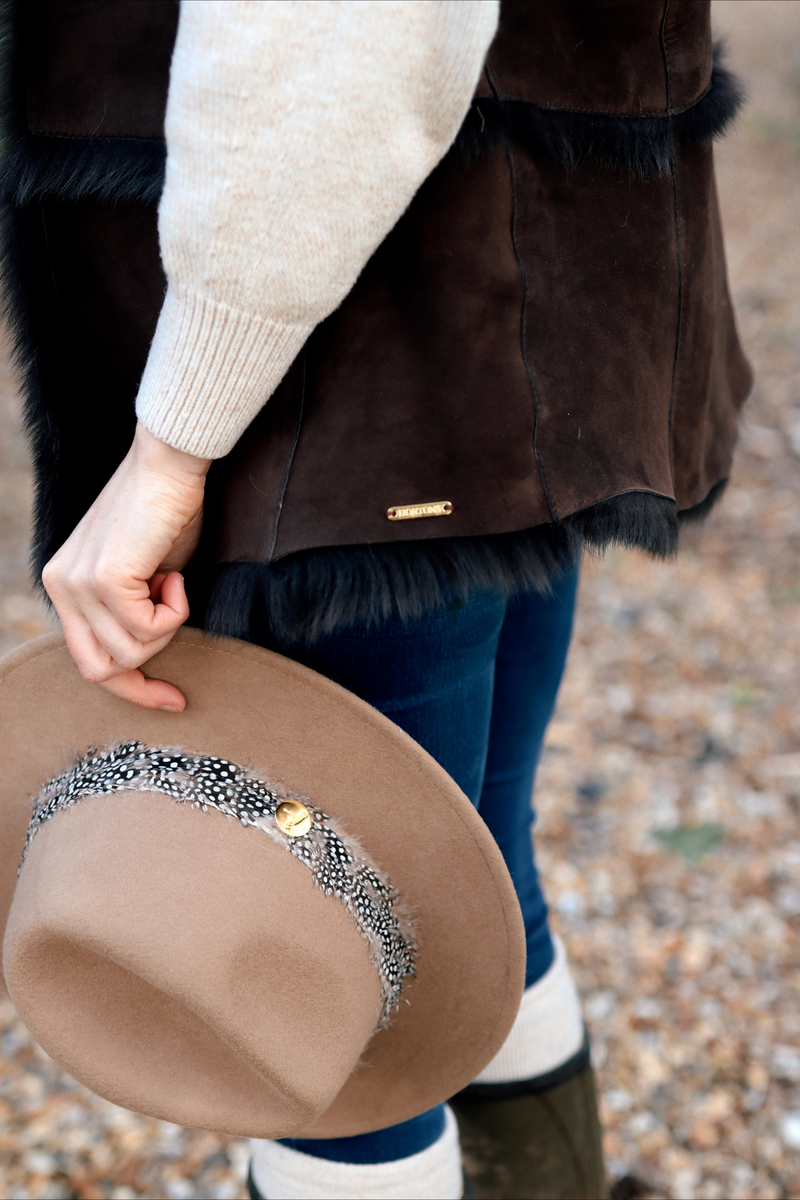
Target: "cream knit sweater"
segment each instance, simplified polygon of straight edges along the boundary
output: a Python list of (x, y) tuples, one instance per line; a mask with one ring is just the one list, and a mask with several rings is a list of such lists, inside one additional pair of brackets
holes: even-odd
[(159, 439), (196, 456), (214, 458), (226, 454), (273, 392), (314, 327), (342, 302), (364, 265), (451, 144), (468, 109), (498, 18), (498, 0), (182, 0), (166, 113), (167, 171), (159, 215), (160, 242), (168, 289), (137, 399), (138, 419)]

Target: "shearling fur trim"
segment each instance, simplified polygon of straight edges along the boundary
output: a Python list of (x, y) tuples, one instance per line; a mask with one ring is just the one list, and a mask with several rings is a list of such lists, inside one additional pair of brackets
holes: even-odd
[(677, 514), (681, 524), (700, 522), (706, 518), (715, 504), (721, 499), (729, 480), (725, 478), (713, 486), (707, 495), (702, 501), (690, 508), (681, 511)]
[(564, 523), (569, 526), (585, 545), (594, 550), (602, 551), (612, 546), (642, 549), (656, 557), (666, 558), (676, 554), (678, 545), (679, 525), (674, 502), (666, 498), (643, 492), (632, 492), (604, 500), (567, 518)]
[(40, 241), (31, 228), (37, 214), (29, 210), (20, 211), (7, 203), (0, 206), (0, 237), (2, 244), (2, 297), (3, 315), (8, 326), (12, 361), (24, 401), (24, 419), (33, 457), (33, 472), (35, 480), (33, 534), (30, 554), (34, 577), (39, 580), (43, 566), (57, 549), (62, 522), (59, 504), (59, 413), (53, 413), (44, 396), (61, 397), (55, 378), (49, 380), (50, 386), (43, 388), (42, 374), (47, 375), (47, 356), (42, 354), (39, 343), (40, 332), (50, 325), (54, 317), (50, 295), (41, 289), (44, 263), (35, 261)]
[[(623, 117), (542, 109), (529, 103), (486, 99), (475, 100), (455, 141), (456, 152), (467, 161), (488, 151), (504, 138), (541, 148), (571, 170), (588, 158), (608, 168), (620, 167), (643, 179), (669, 174), (673, 139), (696, 141), (721, 136), (740, 110), (744, 97), (740, 82), (722, 65), (720, 45), (716, 47), (709, 91), (696, 105), (671, 117)], [(0, 86), (0, 119), (7, 148), (0, 163), (0, 197), (20, 206), (51, 197), (74, 201), (89, 198), (105, 201), (158, 203), (163, 187), (166, 159), (165, 142), (155, 139), (62, 137), (21, 132), (17, 101), (10, 77), (10, 47), (14, 41), (12, 7), (7, 1), (0, 4), (0, 38), (5, 37), (0, 56), (9, 72)]]
[(724, 66), (725, 47), (721, 41), (714, 45), (714, 58), (709, 89), (705, 96), (694, 105), (671, 118), (675, 139), (696, 142), (723, 136), (740, 112), (747, 98), (742, 81)]
[(57, 198), (75, 201), (89, 198), (101, 201), (134, 202), (157, 204), (163, 188), (166, 159), (166, 146), (162, 140), (129, 138), (80, 138), (27, 134), (11, 146), (0, 163), (0, 196), (18, 206), (49, 198)]
[(69, 356), (61, 352), (54, 332), (60, 330), (62, 318), (54, 286), (39, 205), (17, 206), (0, 204), (0, 244), (2, 248), (2, 304), (9, 330), (13, 364), (24, 403), (24, 419), (32, 450), (35, 486), (31, 564), (34, 577), (38, 582), (44, 565), (71, 533), (127, 452), (134, 436), (136, 419), (133, 405), (112, 405), (96, 399), (90, 405), (80, 391), (80, 381), (70, 369)]
[(745, 99), (740, 82), (722, 64), (722, 46), (716, 44), (709, 90), (705, 96), (689, 109), (671, 116), (616, 116), (545, 109), (525, 102), (480, 98), (474, 101), (456, 140), (458, 151), (467, 161), (489, 151), (503, 138), (543, 150), (570, 171), (589, 158), (606, 168), (621, 168), (642, 179), (669, 175), (673, 140), (700, 141), (721, 136), (736, 116)]
[(53, 197), (73, 201), (89, 198), (104, 201), (125, 201), (157, 204), (163, 187), (166, 157), (166, 144), (161, 139), (65, 137), (30, 133), (27, 128), (24, 81), (21, 77), (22, 64), (19, 52), (21, 5), (13, 0), (0, 0), (0, 199), (21, 206)]
[(428, 540), (421, 542), (337, 547), (309, 550), (270, 564), (255, 563), (227, 564), (215, 571), (199, 625), (208, 631), (258, 641), (271, 634), (280, 640), (313, 642), (339, 628), (355, 624), (377, 625), (395, 616), (407, 622), (455, 601), (463, 601), (476, 591), (494, 589), (510, 594), (520, 590), (549, 591), (551, 578), (575, 560), (580, 548), (563, 526), (546, 525), (520, 534)]
[[(671, 556), (677, 549), (680, 519), (671, 500), (647, 493), (634, 492), (605, 500), (557, 524), (543, 525), (521, 532), (489, 536), (309, 550), (269, 564), (253, 563), (224, 564), (204, 579), (201, 565), (196, 562), (186, 575), (196, 609), (189, 620), (209, 632), (269, 644), (311, 643), (338, 629), (357, 623), (375, 626), (395, 616), (407, 621), (489, 589), (512, 595), (532, 591), (547, 593), (555, 579), (579, 559), (585, 547), (598, 552), (615, 545), (643, 549), (657, 557)], [(704, 503), (709, 506), (720, 492), (719, 485)]]

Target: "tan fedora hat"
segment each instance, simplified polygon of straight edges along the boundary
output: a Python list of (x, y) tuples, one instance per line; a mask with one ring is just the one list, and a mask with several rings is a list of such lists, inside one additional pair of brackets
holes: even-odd
[(516, 1016), (523, 986), (525, 949), (521, 914), (503, 858), (476, 811), (445, 771), (407, 735), (363, 701), (307, 668), (252, 645), (183, 629), (147, 670), (180, 686), (188, 701), (183, 714), (141, 710), (82, 680), (61, 637), (49, 636), (27, 643), (0, 662), (0, 931), (7, 920), (2, 959), (8, 990), (23, 1018), (46, 1051), (89, 1087), (120, 1105), (186, 1125), (257, 1137), (354, 1135), (403, 1121), (452, 1095), (476, 1076), (501, 1046)]

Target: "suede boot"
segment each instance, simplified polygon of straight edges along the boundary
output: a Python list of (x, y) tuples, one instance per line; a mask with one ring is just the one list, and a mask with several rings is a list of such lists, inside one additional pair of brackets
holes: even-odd
[(458, 1122), (465, 1170), (476, 1200), (605, 1200), (608, 1194), (603, 1161), (594, 1076), (588, 1060), (588, 1044), (571, 1062), (539, 1079), (507, 1084), (471, 1085), (449, 1102)]

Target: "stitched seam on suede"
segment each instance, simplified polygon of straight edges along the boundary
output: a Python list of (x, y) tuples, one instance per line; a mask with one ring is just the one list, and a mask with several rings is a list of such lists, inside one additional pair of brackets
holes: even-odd
[(675, 485), (674, 453), (673, 442), (673, 422), (675, 394), (679, 357), (682, 344), (681, 330), (682, 320), (683, 279), (682, 266), (682, 252), (680, 228), (680, 217), (674, 153), (674, 147), (670, 148), (670, 167), (672, 183), (674, 221), (675, 232), (677, 279), (678, 286), (675, 349), (672, 372), (668, 421), (669, 454), (670, 470), (674, 491)]
[(537, 444), (539, 429), (539, 408), (538, 395), (528, 361), (526, 341), (526, 320), (528, 300), (528, 280), (524, 264), (518, 248), (516, 233), (517, 205), (516, 174), (514, 168), (513, 155), (505, 137), (504, 142), (510, 175), (512, 199), (511, 236), (513, 249), (520, 271), (523, 287), (523, 296), (520, 319), (520, 350), (533, 401), (534, 411), (534, 426), (533, 449), (549, 508), (554, 521), (558, 521), (558, 516), (539, 453)]
[[(668, 417), (668, 442), (670, 470), (674, 490), (675, 478), (673, 441), (673, 415), (678, 363), (681, 343), (682, 301), (682, 262), (679, 211), (674, 149), (674, 142), (670, 147), (670, 172), (672, 184), (677, 278), (678, 289), (676, 331)], [(661, 29), (661, 42), (665, 68), (668, 111), (672, 112), (671, 105), (671, 79), (669, 57), (669, 50), (667, 45), (666, 28), (670, 5), (670, 0), (666, 0)]]
[(48, 140), (53, 140), (94, 145), (106, 143), (115, 143), (123, 142), (165, 145), (165, 139), (161, 137), (147, 137), (131, 135), (101, 135), (95, 136), (76, 134), (65, 134), (55, 133), (43, 130), (32, 129), (28, 131), (28, 136)]
[[(624, 120), (654, 119), (667, 120), (672, 116), (679, 115), (688, 111), (703, 100), (709, 93), (711, 89), (711, 83), (691, 104), (666, 111), (662, 110), (641, 110), (635, 113), (628, 112), (620, 109), (588, 109), (576, 107), (550, 105), (527, 100), (521, 97), (507, 96), (503, 98), (497, 97), (498, 104), (523, 104), (543, 112), (558, 113), (562, 112), (588, 116), (609, 116)], [(481, 103), (479, 98), (475, 103)]]
[(669, 57), (669, 52), (667, 44), (666, 28), (670, 5), (670, 0), (665, 0), (665, 6), (660, 29), (660, 40), (665, 69), (666, 99), (667, 114), (672, 116), (671, 91), (671, 81)]
[(667, 118), (688, 111), (707, 96), (711, 89), (711, 79), (705, 90), (689, 104), (672, 109), (668, 61), (666, 61), (665, 26), (670, 5), (670, 0), (665, 0), (665, 9), (662, 18), (660, 33), (662, 52), (665, 56), (665, 65), (667, 77), (666, 96), (666, 113), (662, 110), (642, 110), (636, 114), (619, 109), (589, 109), (577, 107), (537, 104), (524, 98), (507, 95), (501, 99), (498, 90), (493, 81), (487, 64), (485, 68), (486, 75), (495, 97), (501, 104), (507, 102), (529, 104), (533, 107), (545, 112), (567, 112), (585, 115), (601, 115), (614, 116), (636, 120), (640, 118), (655, 117)]
[(299, 442), (304, 412), (304, 407), (306, 384), (307, 356), (307, 346), (304, 346), (302, 353), (302, 379), (300, 403), (294, 440), (287, 461), (276, 510), (272, 538), (268, 551), (267, 562), (272, 561), (277, 542), (280, 521), (292, 466), (295, 455)]
[(487, 62), (484, 66), (486, 77), (495, 100), (502, 103), (500, 100), (498, 89), (493, 78), (492, 77), (490, 69)]
[(614, 493), (580, 509), (576, 509), (563, 518), (564, 521), (568, 521), (571, 517), (578, 516), (589, 509), (593, 508), (595, 504), (604, 502), (628, 495), (644, 495), (656, 497), (674, 502), (675, 496), (663, 493), (654, 489), (642, 487), (632, 487)]
[[(700, 100), (685, 108), (672, 105), (673, 115), (647, 115), (640, 118), (611, 115), (603, 112), (583, 113), (556, 108), (548, 109), (526, 101), (499, 101), (490, 97), (474, 100), (456, 139), (457, 150), (469, 161), (500, 141), (504, 131), (512, 144), (527, 150), (543, 150), (571, 171), (588, 158), (605, 168), (620, 167), (645, 179), (655, 176), (667, 177), (669, 169), (669, 144), (675, 137), (697, 142), (715, 138), (722, 134), (739, 107), (740, 93), (736, 79), (722, 66), (719, 46), (715, 46), (713, 67), (708, 85)], [(670, 78), (670, 103), (674, 101)]]

